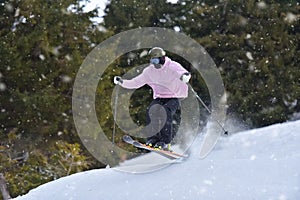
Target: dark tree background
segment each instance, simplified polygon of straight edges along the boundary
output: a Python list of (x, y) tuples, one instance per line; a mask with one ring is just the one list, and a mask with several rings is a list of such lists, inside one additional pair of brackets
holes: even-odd
[[(299, 119), (300, 107), (300, 72), (299, 68), (300, 46), (299, 4), (297, 0), (267, 0), (263, 1), (249, 0), (205, 0), (201, 1), (179, 0), (175, 5), (162, 0), (137, 1), (133, 0), (111, 0), (106, 8), (103, 22), (96, 24), (90, 20), (97, 15), (97, 11), (84, 12), (84, 7), (79, 0), (69, 0), (37, 1), (1, 0), (0, 5), (0, 158), (0, 171), (4, 176), (11, 196), (20, 195), (41, 184), (72, 173), (104, 166), (93, 158), (82, 145), (77, 135), (72, 116), (72, 88), (77, 71), (87, 54), (97, 45), (114, 34), (137, 27), (164, 27), (183, 32), (200, 43), (209, 53), (216, 63), (221, 73), (228, 96), (228, 114), (233, 114), (252, 127), (260, 127), (276, 123)], [(148, 62), (146, 57), (139, 58), (143, 50), (124, 55), (113, 63), (104, 74), (98, 89), (96, 102), (99, 121), (107, 135), (111, 137), (113, 121), (110, 98), (114, 87), (112, 80), (113, 76), (123, 74), (133, 67)], [(145, 108), (151, 98), (151, 92), (148, 87), (135, 91), (130, 112), (137, 123), (143, 125)], [(209, 105), (209, 97), (204, 83), (198, 74), (193, 74), (191, 82), (196, 91), (201, 91), (200, 95)], [(192, 70), (191, 65), (181, 58), (171, 54), (172, 58), (182, 63), (187, 69)], [(116, 144), (121, 146), (122, 131), (117, 129)]]

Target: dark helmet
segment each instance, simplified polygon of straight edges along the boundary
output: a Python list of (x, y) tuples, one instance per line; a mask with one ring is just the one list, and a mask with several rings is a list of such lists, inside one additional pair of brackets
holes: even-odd
[(149, 54), (151, 58), (157, 58), (162, 57), (166, 55), (166, 53), (162, 48), (158, 47), (155, 47), (151, 49), (148, 53), (148, 56)]

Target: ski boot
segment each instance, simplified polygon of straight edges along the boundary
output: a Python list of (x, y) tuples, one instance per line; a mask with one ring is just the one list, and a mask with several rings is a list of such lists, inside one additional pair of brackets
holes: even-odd
[(147, 141), (145, 144), (150, 147), (152, 147), (157, 143), (157, 139), (153, 138), (148, 140)]
[(171, 151), (171, 144), (166, 144), (163, 142), (157, 142), (154, 147), (155, 148), (162, 150)]

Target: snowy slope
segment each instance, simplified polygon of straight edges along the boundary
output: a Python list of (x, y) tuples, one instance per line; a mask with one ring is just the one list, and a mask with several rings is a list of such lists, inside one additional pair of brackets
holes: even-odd
[[(198, 137), (192, 147), (190, 156), (185, 162), (173, 164), (160, 170), (155, 171), (151, 173), (138, 173), (140, 174), (127, 173), (114, 169), (101, 169), (89, 171), (68, 176), (46, 184), (32, 190), (27, 194), (15, 199), (22, 200), (81, 200), (85, 199), (94, 200), (130, 200), (141, 199), (146, 200), (150, 199), (167, 200), (180, 200), (184, 199), (193, 200), (197, 199), (222, 200), (232, 200), (236, 199), (251, 200), (272, 200), (295, 200), (300, 199), (300, 121), (296, 121), (243, 132), (219, 140), (217, 145), (213, 151), (203, 160), (199, 160), (199, 146), (201, 143), (201, 137)], [(150, 165), (153, 154), (148, 154), (127, 162), (147, 161)]]

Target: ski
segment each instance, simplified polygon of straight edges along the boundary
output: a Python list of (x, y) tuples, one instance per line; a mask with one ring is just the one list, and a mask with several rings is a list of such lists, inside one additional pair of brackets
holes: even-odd
[(135, 140), (130, 136), (128, 135), (124, 135), (123, 137), (123, 141), (136, 147), (142, 149), (144, 149), (149, 151), (154, 152), (158, 154), (173, 160), (173, 159), (177, 159), (189, 157), (187, 156), (189, 155), (177, 153), (172, 151), (164, 150), (151, 147), (144, 144)]

